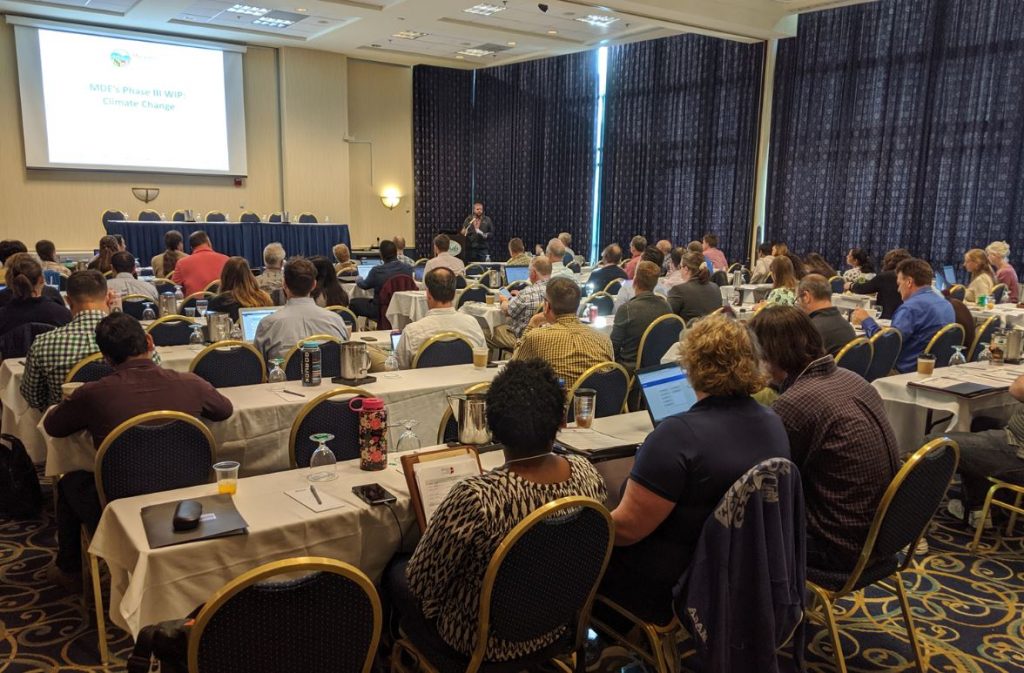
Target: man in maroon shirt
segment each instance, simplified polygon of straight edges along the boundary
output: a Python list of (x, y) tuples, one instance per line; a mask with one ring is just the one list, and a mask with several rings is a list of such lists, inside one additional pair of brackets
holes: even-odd
[(186, 296), (203, 290), (212, 282), (219, 279), (224, 266), (229, 258), (225, 255), (214, 251), (208, 235), (202, 231), (194, 231), (189, 238), (192, 254), (182, 258), (176, 263), (171, 279), (175, 283), (183, 286), (183, 291)]
[[(233, 412), (232, 404), (210, 384), (196, 375), (162, 368), (152, 362), (153, 342), (136, 319), (125, 313), (114, 313), (101, 320), (96, 328), (96, 342), (105, 359), (114, 369), (113, 373), (97, 381), (84, 384), (69, 397), (51, 409), (44, 421), (45, 432), (55, 437), (66, 437), (82, 430), (88, 430), (97, 449), (109, 433), (123, 422), (143, 413), (160, 410), (177, 411), (215, 421), (226, 420)], [(58, 484), (57, 526), (59, 547), (55, 566), (48, 570), (48, 579), (72, 591), (81, 587), (80, 574), (81, 553), (79, 527), (83, 522), (92, 530), (98, 524), (101, 512), (93, 474), (85, 471), (74, 471), (64, 475)]]

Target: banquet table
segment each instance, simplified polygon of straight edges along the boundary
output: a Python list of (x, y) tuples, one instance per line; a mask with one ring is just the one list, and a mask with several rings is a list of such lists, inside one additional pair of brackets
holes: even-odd
[[(402, 329), (409, 324), (418, 320), (425, 316), (428, 310), (425, 290), (409, 290), (394, 293), (388, 306), (386, 316), (389, 322), (397, 329)], [(486, 324), (501, 324), (497, 316), (485, 317)], [(459, 288), (456, 293), (454, 302), (455, 306), (465, 289)]]
[[(284, 387), (296, 395), (273, 391), (269, 384), (223, 388), (219, 391), (231, 401), (234, 408), (232, 416), (223, 422), (206, 422), (216, 441), (215, 460), (234, 460), (240, 463), (243, 477), (289, 469), (288, 442), (291, 426), (303, 406), (317, 396), (340, 386), (327, 381), (315, 388), (303, 387), (300, 381), (288, 381)], [(414, 430), (422, 447), (436, 444), (440, 421), (448, 404), (448, 393), (462, 393), (466, 387), (492, 380), (500, 368), (475, 369), (471, 364), (444, 367), (376, 373), (377, 381), (359, 387), (385, 400), (390, 422), (407, 419), (419, 421)], [(92, 470), (95, 454), (91, 437), (84, 431), (66, 438), (54, 438), (46, 435), (40, 424), (37, 431), (45, 443), (46, 472), (48, 476), (75, 470)]]
[[(210, 484), (118, 500), (107, 505), (88, 551), (106, 560), (111, 578), (109, 613), (112, 622), (135, 636), (144, 625), (185, 616), (230, 580), (251, 569), (271, 561), (300, 556), (323, 556), (354, 564), (376, 582), (390, 559), (405, 544), (405, 551), (411, 550), (419, 532), (398, 454), (391, 453), (387, 469), (371, 473), (359, 469), (357, 460), (338, 463), (336, 481), (317, 483), (317, 489), (345, 503), (343, 507), (315, 513), (289, 496), (285, 491), (307, 488), (306, 469), (292, 470), (240, 479), (233, 502), (248, 525), (248, 534), (150, 549), (139, 512), (144, 506), (216, 494), (216, 484)], [(645, 411), (600, 419), (595, 419), (593, 429), (610, 434), (627, 431), (632, 438), (651, 424)], [(370, 507), (352, 494), (352, 486), (376, 482), (396, 496), (395, 516), (385, 507)], [(632, 462), (632, 457), (595, 465), (605, 478), (609, 494), (617, 494)], [(480, 454), (483, 469), (499, 467), (505, 460), (501, 451)]]
[(999, 304), (983, 309), (980, 308), (974, 303), (967, 304), (976, 322), (980, 324), (989, 317), (998, 316), (1003, 327), (1024, 327), (1024, 310), (1011, 303)]
[(171, 229), (181, 232), (186, 241), (192, 232), (201, 230), (209, 234), (214, 249), (225, 254), (245, 257), (253, 266), (262, 266), (264, 247), (273, 242), (280, 242), (289, 255), (323, 255), (333, 260), (332, 247), (340, 242), (351, 246), (348, 224), (304, 224), (221, 222), (131, 221), (118, 221), (110, 220), (104, 226), (108, 235), (120, 235), (124, 237), (127, 249), (147, 265), (152, 256), (164, 251), (164, 234)]

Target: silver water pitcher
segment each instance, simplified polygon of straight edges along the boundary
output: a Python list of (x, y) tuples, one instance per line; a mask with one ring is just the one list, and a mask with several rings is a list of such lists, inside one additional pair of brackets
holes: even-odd
[(458, 424), (458, 431), (459, 441), (464, 444), (481, 445), (491, 443), (491, 434), (487, 424), (486, 411), (486, 393), (471, 393), (469, 394), (448, 394), (448, 400)]

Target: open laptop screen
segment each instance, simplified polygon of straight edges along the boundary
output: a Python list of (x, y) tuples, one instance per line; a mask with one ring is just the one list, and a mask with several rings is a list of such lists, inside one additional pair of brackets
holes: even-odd
[(955, 268), (953, 265), (945, 265), (943, 268), (943, 273), (947, 286), (951, 286), (957, 284), (957, 276)]
[(508, 284), (515, 282), (528, 280), (530, 267), (528, 266), (505, 266), (505, 272), (506, 280)]
[(372, 262), (361, 261), (357, 266), (359, 278), (366, 279), (371, 269), (380, 264), (380, 261), (370, 261)]
[(652, 422), (655, 426), (665, 418), (689, 410), (697, 400), (695, 392), (689, 382), (687, 373), (677, 364), (670, 363), (643, 369), (636, 373)]
[(263, 318), (274, 313), (279, 307), (262, 307), (258, 308), (243, 308), (239, 309), (239, 318), (243, 332), (243, 338), (247, 341), (253, 341), (258, 327)]

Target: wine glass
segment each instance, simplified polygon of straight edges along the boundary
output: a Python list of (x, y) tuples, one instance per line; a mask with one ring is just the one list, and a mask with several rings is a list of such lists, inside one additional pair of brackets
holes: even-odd
[(189, 343), (191, 350), (198, 351), (203, 349), (205, 342), (202, 331), (202, 326), (198, 324), (194, 324), (191, 326), (192, 332), (189, 337)]
[(987, 362), (991, 363), (992, 359), (992, 355), (989, 346), (989, 342), (980, 343), (981, 350), (977, 356), (976, 359), (977, 362)]
[(307, 477), (308, 481), (317, 482), (336, 480), (336, 458), (332, 451), (327, 447), (326, 443), (334, 439), (334, 435), (327, 433), (318, 433), (310, 436), (310, 440), (318, 443), (318, 447), (310, 457), (310, 471)]
[(395, 452), (414, 451), (421, 448), (421, 443), (413, 428), (420, 423), (415, 419), (405, 419), (396, 421), (392, 427), (403, 427), (404, 431), (400, 435), (395, 445)]
[(152, 302), (144, 302), (144, 309), (142, 313), (142, 321), (152, 321), (156, 319), (156, 315), (153, 304)]
[(197, 314), (201, 317), (205, 316), (208, 310), (209, 302), (207, 299), (198, 299), (195, 303), (197, 311)]
[(956, 366), (966, 364), (967, 360), (963, 352), (965, 347), (961, 345), (954, 345), (953, 348), (954, 352), (949, 359), (948, 364), (950, 366)]
[(284, 390), (286, 379), (286, 374), (281, 366), (284, 362), (284, 358), (278, 357), (269, 359), (273, 366), (268, 375), (268, 380), (271, 391), (280, 391)]

